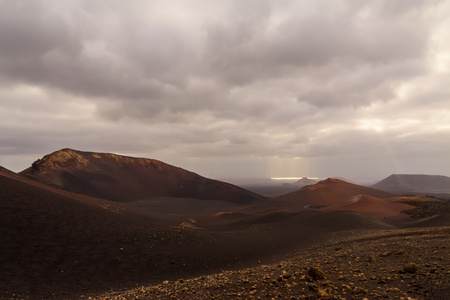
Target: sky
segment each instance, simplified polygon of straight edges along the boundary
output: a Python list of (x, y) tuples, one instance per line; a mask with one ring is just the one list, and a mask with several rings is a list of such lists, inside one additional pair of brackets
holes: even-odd
[(214, 178), (281, 177), (343, 177), (354, 180), (381, 179), (393, 173), (438, 174), (450, 177), (450, 1), (389, 0), (345, 1), (232, 0), (228, 1), (192, 0), (131, 1), (59, 0), (0, 0), (0, 165), (14, 171), (21, 171), (46, 154), (66, 147), (84, 151), (107, 152), (157, 159)]

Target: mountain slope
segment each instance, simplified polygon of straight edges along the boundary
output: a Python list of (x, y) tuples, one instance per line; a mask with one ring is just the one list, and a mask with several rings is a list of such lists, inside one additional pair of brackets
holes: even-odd
[(313, 185), (306, 186), (297, 191), (278, 197), (273, 200), (274, 203), (292, 208), (302, 208), (305, 206), (312, 205), (325, 206), (345, 203), (355, 196), (360, 195), (365, 195), (380, 198), (387, 198), (393, 196), (392, 194), (371, 188), (350, 183), (337, 179), (330, 179), (325, 180)]
[(425, 192), (430, 191), (434, 192), (443, 191), (450, 191), (450, 177), (443, 176), (437, 175), (428, 175), (406, 174), (393, 174), (370, 187), (393, 193), (404, 193)]
[(118, 201), (129, 201), (162, 197), (173, 197), (220, 200), (246, 204), (258, 202), (265, 199), (259, 195), (227, 183), (209, 179), (177, 167), (172, 166), (157, 160), (141, 158), (136, 158), (107, 153), (82, 152), (70, 149), (63, 149), (45, 156), (33, 163), (31, 167), (21, 172), (20, 174), (52, 186), (73, 192)]

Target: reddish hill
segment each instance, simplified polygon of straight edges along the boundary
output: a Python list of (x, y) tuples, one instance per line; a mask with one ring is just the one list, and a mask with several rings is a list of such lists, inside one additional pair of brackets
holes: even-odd
[(302, 208), (309, 205), (325, 206), (338, 204), (342, 204), (349, 201), (353, 197), (357, 195), (364, 195), (381, 198), (387, 198), (393, 196), (392, 194), (371, 188), (350, 183), (337, 179), (330, 178), (313, 185), (306, 186), (297, 191), (275, 198), (274, 198), (273, 203), (291, 208)]
[[(353, 211), (357, 212), (368, 213), (375, 216), (385, 217), (389, 217), (400, 216), (403, 211), (415, 208), (413, 206), (399, 202), (395, 200), (391, 199), (384, 199), (370, 196), (366, 195), (357, 195), (352, 197), (349, 201), (342, 203), (330, 206), (325, 209), (328, 211)], [(404, 214), (402, 215), (406, 217), (408, 215)]]
[(63, 149), (45, 156), (33, 163), (31, 167), (21, 172), (20, 174), (52, 186), (73, 192), (118, 201), (129, 201), (162, 197), (174, 197), (219, 200), (245, 204), (258, 202), (266, 199), (259, 195), (230, 184), (206, 178), (192, 172), (152, 159), (130, 157), (107, 153), (82, 152), (70, 149)]

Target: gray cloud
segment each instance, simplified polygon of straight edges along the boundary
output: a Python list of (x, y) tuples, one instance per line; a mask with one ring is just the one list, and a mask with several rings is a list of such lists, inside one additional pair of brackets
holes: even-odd
[[(445, 33), (449, 25), (445, 18), (450, 7), (445, 1), (244, 1), (168, 1), (0, 1), (0, 125), (2, 130), (0, 155), (5, 161), (20, 160), (20, 155), (42, 154), (67, 146), (89, 150), (118, 152), (153, 157), (196, 168), (202, 173), (219, 174), (197, 160), (228, 159), (225, 173), (231, 173), (234, 159), (237, 174), (245, 160), (253, 167), (263, 161), (291, 160), (306, 157), (311, 160), (285, 176), (299, 175), (326, 176), (327, 170), (323, 162), (350, 156), (356, 159), (383, 158), (396, 153), (398, 157), (443, 156), (449, 145), (443, 141), (450, 129), (444, 124), (448, 117), (450, 93), (448, 85), (450, 43)], [(429, 164), (438, 164), (431, 157)], [(256, 175), (262, 168), (255, 168)]]

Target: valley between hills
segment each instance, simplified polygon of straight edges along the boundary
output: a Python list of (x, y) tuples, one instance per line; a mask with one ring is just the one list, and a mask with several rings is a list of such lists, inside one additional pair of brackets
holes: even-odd
[(287, 193), (269, 197), (232, 184), (207, 178), (157, 160), (64, 149), (45, 155), (19, 174), (0, 167), (0, 235), (2, 239), (0, 250), (0, 299), (310, 299), (449, 299), (450, 293), (450, 202), (446, 197), (450, 190), (450, 178), (443, 176), (394, 174), (370, 187), (332, 178), (300, 186)]

